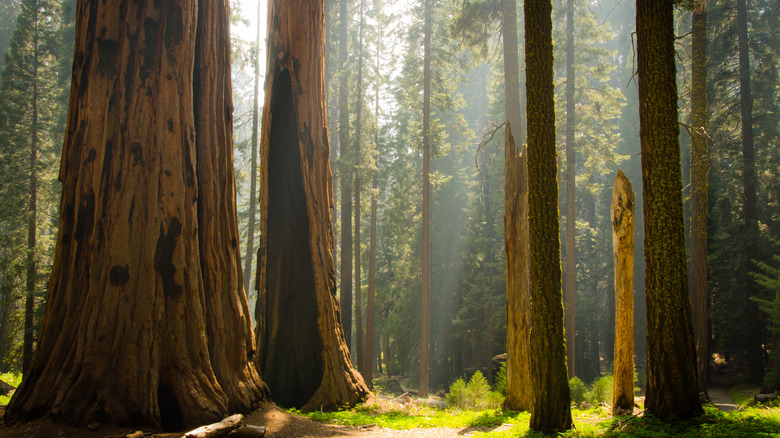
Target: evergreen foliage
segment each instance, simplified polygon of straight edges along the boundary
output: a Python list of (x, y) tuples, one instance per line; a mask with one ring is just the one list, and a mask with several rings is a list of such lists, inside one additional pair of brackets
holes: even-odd
[[(30, 260), (35, 262), (34, 290), (32, 295), (35, 299), (32, 330), (36, 331), (42, 314), (46, 280), (52, 264), (59, 193), (56, 171), (64, 126), (72, 46), (73, 0), (62, 3), (52, 0), (22, 1), (16, 24), (0, 74), (0, 101), (5, 102), (0, 109), (0, 235), (3, 249), (0, 255), (0, 267), (2, 278), (2, 318), (0, 322), (0, 355), (4, 360), (0, 367), (21, 371), (21, 323), (24, 318), (18, 312), (25, 311), (22, 301), (26, 296), (26, 281)], [(31, 206), (35, 207), (34, 247), (29, 248)]]

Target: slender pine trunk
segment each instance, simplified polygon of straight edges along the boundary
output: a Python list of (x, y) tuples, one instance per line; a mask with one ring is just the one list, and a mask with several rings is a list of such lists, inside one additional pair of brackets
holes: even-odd
[(758, 239), (759, 233), (757, 211), (757, 181), (755, 159), (752, 109), (754, 104), (751, 89), (747, 12), (746, 0), (737, 0), (737, 29), (739, 60), (740, 94), (741, 128), (743, 163), (743, 205), (745, 265), (744, 274), (744, 302), (747, 308), (748, 336), (746, 343), (748, 354), (748, 379), (752, 382), (760, 382), (764, 377), (761, 326), (758, 307), (750, 298), (759, 294), (759, 287), (749, 273), (758, 271), (755, 261), (758, 257)]
[(422, 284), (421, 329), (420, 356), (420, 371), (419, 396), (424, 398), (428, 396), (429, 386), (430, 319), (430, 280), (430, 246), (431, 204), (430, 165), (430, 139), (431, 59), (432, 7), (429, 0), (424, 0), (424, 40), (423, 44), (424, 56), (423, 79), (423, 152), (422, 179)]
[(707, 268), (708, 210), (708, 177), (709, 167), (708, 163), (707, 110), (707, 57), (706, 0), (699, 0), (692, 16), (692, 47), (691, 138), (690, 166), (691, 170), (691, 211), (690, 244), (691, 283), (690, 288), (694, 333), (697, 356), (698, 378), (698, 391), (706, 394), (709, 380), (709, 347)]
[(565, 288), (564, 309), (567, 364), (569, 379), (575, 375), (575, 330), (576, 256), (575, 240), (576, 226), (576, 219), (575, 214), (576, 208), (575, 185), (576, 163), (574, 146), (575, 138), (575, 78), (574, 55), (574, 0), (567, 0), (566, 19), (566, 129), (566, 144), (565, 153), (566, 165), (565, 169), (566, 201), (566, 223)]
[(348, 76), (346, 65), (348, 60), (347, 51), (348, 25), (347, 0), (341, 0), (340, 7), (339, 74), (339, 146), (340, 150), (339, 169), (339, 182), (341, 190), (340, 211), (341, 246), (340, 275), (340, 290), (341, 322), (344, 332), (347, 347), (351, 352), (352, 320), (352, 204), (351, 164), (348, 160), (349, 130)]
[(257, 161), (258, 151), (259, 111), (260, 56), (260, 45), (261, 37), (260, 33), (261, 5), (261, 0), (258, 1), (257, 30), (255, 44), (256, 53), (254, 63), (254, 94), (252, 116), (251, 157), (249, 205), (249, 213), (245, 259), (243, 274), (244, 287), (247, 294), (249, 294), (252, 274), (255, 249), (256, 208), (257, 204), (257, 175), (258, 165)]
[(365, 369), (365, 364), (362, 311), (362, 289), (361, 266), (361, 153), (362, 129), (363, 77), (362, 79), (363, 61), (364, 9), (365, 0), (361, 0), (359, 14), (358, 69), (357, 86), (357, 94), (354, 151), (354, 197), (355, 201), (354, 210), (354, 234), (355, 310), (356, 340), (356, 352), (357, 370), (363, 372)]
[(23, 346), (23, 372), (27, 372), (32, 362), (34, 337), (34, 320), (35, 294), (37, 271), (36, 255), (37, 233), (38, 163), (39, 135), (39, 115), (38, 111), (39, 89), (38, 75), (39, 67), (39, 50), (38, 46), (39, 34), (38, 4), (36, 0), (33, 4), (34, 9), (33, 54), (32, 65), (33, 73), (32, 114), (30, 146), (29, 177), (29, 189), (27, 251), (26, 286)]

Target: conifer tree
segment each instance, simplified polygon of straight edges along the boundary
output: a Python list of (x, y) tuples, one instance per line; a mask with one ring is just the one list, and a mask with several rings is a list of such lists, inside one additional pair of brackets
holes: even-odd
[[(57, 126), (63, 110), (58, 76), (62, 51), (60, 47), (60, 10), (58, 1), (30, 0), (21, 3), (16, 25), (3, 69), (0, 90), (4, 104), (0, 116), (0, 145), (3, 149), (2, 172), (5, 181), (0, 190), (4, 198), (11, 202), (18, 201), (13, 212), (5, 209), (0, 214), (0, 221), (5, 222), (8, 238), (15, 234), (12, 230), (25, 229), (26, 245), (7, 254), (9, 270), (15, 263), (24, 263), (25, 272), (22, 370), (26, 370), (31, 363), (35, 336), (35, 303), (42, 295), (42, 280), (47, 274), (45, 266), (39, 262), (51, 256), (52, 242), (40, 233), (52, 225), (46, 215), (54, 202), (54, 163), (61, 130)], [(23, 253), (25, 261), (11, 261)], [(13, 283), (11, 271), (6, 271), (10, 277), (5, 281)], [(25, 212), (23, 221), (18, 215), (21, 210)]]
[(637, 36), (640, 116), (645, 230), (646, 237), (645, 258), (646, 263), (648, 374), (646, 406), (648, 411), (659, 417), (691, 418), (703, 412), (698, 395), (695, 351), (692, 332), (690, 303), (688, 295), (682, 204), (682, 184), (677, 117), (677, 92), (675, 74), (673, 17), (673, 0), (637, 0)]
[(556, 178), (554, 89), (553, 80), (552, 5), (549, 0), (534, 0), (524, 2), (526, 46), (526, 74), (528, 135), (529, 227), (530, 233), (532, 324), (531, 333), (531, 346), (534, 353), (531, 363), (534, 401), (531, 416), (531, 428), (536, 431), (549, 432), (572, 428), (563, 323), (557, 184)]

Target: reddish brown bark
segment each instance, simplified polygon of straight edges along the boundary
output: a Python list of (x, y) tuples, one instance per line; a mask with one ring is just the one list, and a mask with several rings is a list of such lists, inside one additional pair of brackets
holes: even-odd
[(264, 377), (268, 382), (275, 401), (284, 406), (295, 406), (304, 410), (334, 409), (360, 402), (368, 396), (368, 390), (361, 376), (353, 369), (340, 321), (333, 257), (334, 242), (330, 212), (332, 196), (324, 87), (324, 13), (322, 1), (294, 0), (274, 0), (269, 5), (268, 62), (261, 148), (261, 177), (260, 188), (261, 234), (266, 237), (261, 241), (258, 271), (259, 296), (257, 309), (258, 329), (258, 360)]
[(248, 410), (258, 405), (267, 391), (247, 358), (252, 355), (253, 341), (238, 261), (237, 228), (232, 176), (232, 136), (227, 2), (203, 4), (171, 1), (159, 7), (149, 2), (113, 4), (83, 0), (78, 5), (73, 78), (67, 128), (60, 171), (63, 186), (57, 246), (38, 349), (29, 372), (7, 409), (6, 421), (11, 423), (47, 414), (78, 425), (95, 421), (123, 424), (144, 422), (169, 428), (217, 421), (233, 410)]

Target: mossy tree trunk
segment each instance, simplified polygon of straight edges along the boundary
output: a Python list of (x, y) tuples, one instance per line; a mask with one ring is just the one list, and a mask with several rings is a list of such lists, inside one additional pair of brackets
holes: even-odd
[(261, 234), (266, 237), (261, 241), (258, 271), (259, 297), (257, 311), (258, 327), (258, 363), (276, 402), (285, 407), (297, 407), (307, 411), (318, 409), (335, 409), (363, 401), (369, 393), (363, 379), (353, 368), (341, 324), (336, 289), (333, 256), (334, 242), (330, 212), (332, 193), (324, 93), (324, 10), (322, 0), (276, 0), (269, 3), (268, 62), (261, 146), (261, 175), (260, 188)]
[(707, 59), (706, 0), (699, 0), (692, 16), (692, 65), (691, 116), (691, 208), (690, 247), (691, 281), (690, 290), (692, 309), (692, 316), (697, 356), (698, 380), (698, 391), (706, 393), (709, 380), (709, 342), (708, 313), (707, 262), (708, 217), (708, 179), (709, 167), (707, 125), (707, 90), (706, 69)]
[(661, 418), (675, 415), (680, 418), (690, 418), (703, 412), (698, 395), (695, 351), (688, 293), (682, 198), (682, 177), (681, 173), (674, 46), (673, 0), (638, 0), (636, 10), (640, 117), (640, 134), (642, 165), (646, 276), (648, 385), (645, 405), (648, 411)]
[(172, 429), (215, 421), (235, 411), (247, 411), (266, 397), (266, 390), (250, 360), (254, 345), (240, 270), (232, 159), (232, 102), (229, 67), (228, 6), (226, 1), (204, 3), (171, 1), (159, 6), (149, 2), (113, 4), (84, 0), (79, 2), (74, 62), (67, 129), (59, 175), (63, 185), (56, 251), (37, 353), (6, 413), (6, 422), (13, 423), (45, 415), (80, 425), (96, 421), (120, 424), (147, 423)]
[(633, 327), (634, 316), (633, 295), (634, 245), (634, 208), (635, 196), (630, 181), (620, 169), (614, 181), (611, 211), (615, 282), (615, 326), (613, 390), (613, 413), (616, 415), (633, 413), (634, 401), (634, 385), (633, 368), (634, 362)]
[(566, 348), (564, 339), (557, 187), (553, 69), (552, 24), (552, 5), (550, 0), (528, 0), (524, 2), (525, 20), (525, 39), (528, 139), (528, 212), (530, 236), (530, 272), (532, 313), (531, 344), (532, 358), (533, 406), (530, 423), (531, 430), (546, 432), (570, 429), (572, 424), (566, 362)]

